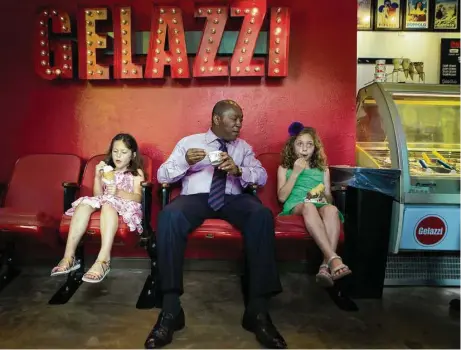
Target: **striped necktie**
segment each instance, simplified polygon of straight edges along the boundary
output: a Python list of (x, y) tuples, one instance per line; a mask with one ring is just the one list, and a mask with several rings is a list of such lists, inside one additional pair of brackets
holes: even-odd
[[(215, 211), (219, 210), (224, 205), (226, 182), (227, 178), (227, 174), (225, 171), (221, 170), (217, 166), (214, 170), (212, 182), (210, 188), (209, 197), (208, 202), (211, 208)], [(220, 139), (216, 139), (220, 144), (219, 150), (223, 152), (227, 152), (227, 148), (224, 140)]]

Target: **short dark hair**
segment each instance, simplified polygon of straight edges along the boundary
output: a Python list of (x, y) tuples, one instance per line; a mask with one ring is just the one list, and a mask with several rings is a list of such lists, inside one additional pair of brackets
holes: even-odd
[(232, 109), (241, 115), (243, 115), (243, 112), (241, 108), (235, 101), (229, 99), (223, 100), (222, 100), (216, 103), (213, 109), (212, 114), (212, 119), (214, 115), (217, 115), (222, 117), (225, 112)]

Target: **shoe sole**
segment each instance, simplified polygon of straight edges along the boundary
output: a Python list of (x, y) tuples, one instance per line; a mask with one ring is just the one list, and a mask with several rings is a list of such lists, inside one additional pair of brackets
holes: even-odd
[(343, 278), (352, 274), (352, 271), (348, 270), (350, 271), (341, 274), (337, 276), (332, 276), (332, 280), (335, 281), (337, 281)]
[(78, 269), (81, 267), (80, 264), (78, 264), (69, 269), (64, 271), (58, 271), (50, 274), (51, 277), (59, 276), (69, 274), (69, 273)]
[(247, 323), (243, 322), (241, 324), (242, 328), (249, 332), (254, 333), (254, 329), (246, 324)]
[(174, 331), (180, 331), (184, 329), (185, 327), (185, 322), (183, 323), (174, 329)]
[[(243, 322), (242, 323), (242, 328), (249, 332), (253, 333), (255, 336), (256, 334), (252, 328), (248, 326)], [(256, 335), (256, 338), (261, 345), (264, 345), (257, 337)], [(288, 348), (287, 347), (286, 343), (284, 348)]]
[(334, 282), (332, 278), (322, 274), (317, 274), (316, 277), (316, 283), (320, 286), (325, 288), (328, 287), (332, 287), (334, 284)]
[(92, 279), (84, 277), (83, 276), (82, 281), (89, 283), (98, 283), (102, 282), (107, 275), (110, 271), (110, 268), (109, 268), (100, 279)]

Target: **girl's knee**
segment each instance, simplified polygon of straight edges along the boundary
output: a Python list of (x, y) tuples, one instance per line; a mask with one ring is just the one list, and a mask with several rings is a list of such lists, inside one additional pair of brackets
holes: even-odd
[(84, 203), (80, 203), (75, 209), (77, 212), (77, 210), (82, 211), (89, 211), (90, 209), (94, 209), (89, 205)]
[(101, 208), (101, 213), (102, 211), (101, 215), (104, 211), (104, 213), (110, 213), (115, 214), (113, 213), (117, 214), (117, 212), (111, 205), (107, 204), (103, 204)]
[(329, 218), (333, 218), (338, 217), (338, 210), (336, 206), (332, 205), (327, 205), (323, 207), (320, 210), (322, 217)]
[(305, 203), (303, 203), (302, 210), (302, 215), (305, 216), (312, 215), (315, 213), (317, 213), (317, 209), (314, 204), (307, 202)]
[(96, 209), (89, 205), (88, 204), (80, 203), (75, 209), (75, 211), (73, 216), (81, 217), (82, 215), (84, 216), (88, 216), (92, 214)]

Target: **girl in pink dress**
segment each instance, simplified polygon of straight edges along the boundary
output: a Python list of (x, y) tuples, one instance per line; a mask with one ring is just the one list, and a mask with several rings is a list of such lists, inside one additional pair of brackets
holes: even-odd
[(101, 282), (110, 270), (110, 255), (114, 237), (118, 227), (118, 216), (120, 215), (132, 231), (142, 232), (141, 222), (142, 218), (141, 201), (141, 184), (145, 179), (142, 167), (142, 160), (139, 154), (137, 142), (130, 134), (118, 134), (112, 140), (105, 160), (96, 165), (93, 189), (94, 197), (82, 197), (72, 203), (72, 207), (64, 214), (72, 216), (67, 243), (63, 259), (51, 270), (51, 276), (67, 274), (79, 268), (80, 264), (75, 260), (75, 250), (80, 240), (86, 231), (91, 214), (97, 210), (101, 210), (100, 222), (101, 236), (101, 248), (95, 263), (85, 274), (82, 279), (86, 282), (95, 283)]

